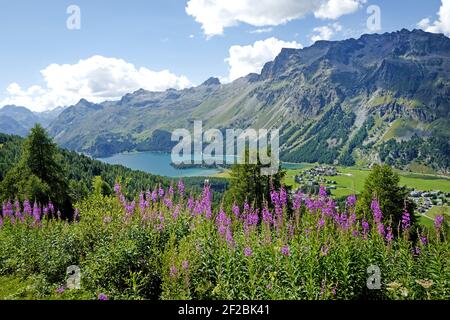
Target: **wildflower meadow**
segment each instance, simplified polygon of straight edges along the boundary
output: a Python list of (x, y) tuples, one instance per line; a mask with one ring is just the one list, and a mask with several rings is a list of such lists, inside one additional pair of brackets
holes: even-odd
[[(260, 210), (247, 203), (237, 203), (228, 211), (219, 206), (213, 206), (211, 189), (206, 183), (201, 195), (194, 197), (187, 193), (181, 180), (178, 185), (165, 189), (159, 187), (142, 193), (135, 199), (127, 198), (126, 186), (115, 184), (113, 196), (92, 195), (76, 205), (75, 215), (71, 221), (59, 217), (57, 209), (50, 203), (44, 206), (28, 202), (4, 202), (0, 223), (0, 276), (12, 275), (26, 279), (33, 279), (35, 295), (41, 298), (118, 300), (123, 299), (200, 299), (241, 299), (266, 300), (303, 299), (313, 300), (338, 299), (450, 299), (449, 244), (441, 215), (436, 218), (434, 229), (411, 229), (410, 216), (405, 210), (400, 224), (395, 226), (385, 219), (377, 200), (373, 200), (370, 213), (357, 212), (357, 197), (350, 195), (344, 205), (339, 206), (324, 191), (316, 196), (308, 196), (299, 192), (290, 194), (282, 187), (271, 192), (270, 204)], [(78, 266), (80, 288), (70, 288), (70, 277), (67, 273), (68, 266)]]

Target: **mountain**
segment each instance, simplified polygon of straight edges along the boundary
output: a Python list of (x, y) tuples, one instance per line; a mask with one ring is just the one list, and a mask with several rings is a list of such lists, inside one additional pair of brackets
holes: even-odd
[(364, 35), (360, 38), (341, 41), (319, 41), (310, 47), (302, 49), (283, 49), (274, 61), (267, 63), (260, 74), (252, 74), (223, 85), (214, 77), (197, 87), (177, 91), (172, 89), (164, 92), (150, 92), (142, 89), (123, 97), (120, 101), (93, 104), (84, 100), (66, 109), (50, 126), (50, 132), (62, 146), (98, 157), (129, 150), (152, 150), (167, 151), (171, 149), (170, 132), (178, 127), (193, 130), (193, 120), (203, 120), (205, 128), (281, 128), (281, 158), (286, 161), (336, 163), (351, 165), (355, 163), (368, 164), (375, 162), (385, 162), (401, 167), (412, 165), (424, 165), (446, 174), (450, 170), (450, 39), (440, 34), (433, 34), (418, 30), (403, 30), (391, 33)]
[(45, 127), (47, 127), (50, 123), (52, 121), (58, 117), (59, 115), (65, 108), (61, 107), (53, 110), (39, 113), (31, 111), (25, 107), (18, 106), (12, 105), (7, 105), (0, 109), (0, 132), (2, 133), (23, 136), (27, 135), (29, 131), (35, 124), (39, 123)]

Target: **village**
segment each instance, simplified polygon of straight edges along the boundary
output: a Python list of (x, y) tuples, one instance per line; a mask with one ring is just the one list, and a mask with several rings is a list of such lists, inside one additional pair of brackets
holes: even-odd
[[(337, 189), (337, 182), (332, 178), (341, 175), (345, 174), (340, 172), (337, 167), (329, 165), (318, 165), (314, 167), (298, 173), (295, 177), (294, 181), (300, 185), (299, 189), (308, 193), (317, 193), (321, 185), (325, 185), (328, 192), (332, 193), (332, 191)], [(416, 212), (424, 215), (435, 206), (440, 207), (446, 205), (450, 205), (450, 193), (446, 193), (442, 191), (438, 190), (427, 191), (410, 188), (409, 190), (409, 198), (416, 204)]]

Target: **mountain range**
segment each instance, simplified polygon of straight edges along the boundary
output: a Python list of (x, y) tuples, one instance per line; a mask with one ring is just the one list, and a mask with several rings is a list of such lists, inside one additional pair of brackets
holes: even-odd
[(40, 112), (41, 113), (31, 111), (25, 107), (18, 106), (12, 105), (7, 105), (0, 109), (0, 132), (7, 134), (17, 135), (22, 137), (27, 135), (29, 131), (35, 124), (39, 123), (45, 127), (49, 126), (52, 121), (55, 120), (64, 109), (63, 107), (57, 108), (50, 111)]
[(279, 128), (281, 132), (281, 160), (292, 162), (316, 162), (348, 165), (384, 162), (403, 168), (423, 167), (449, 174), (450, 157), (450, 39), (443, 35), (416, 30), (403, 30), (391, 33), (364, 35), (358, 39), (338, 41), (319, 41), (305, 49), (283, 49), (275, 59), (265, 65), (260, 74), (251, 74), (227, 84), (221, 84), (217, 78), (210, 78), (199, 86), (182, 90), (170, 89), (164, 92), (151, 92), (142, 89), (126, 95), (119, 101), (96, 104), (85, 100), (65, 109), (48, 127), (50, 133), (61, 146), (97, 157), (103, 157), (126, 151), (168, 151), (172, 149), (171, 131), (178, 128), (193, 130), (194, 120), (203, 120), (204, 128), (224, 129), (229, 128)]

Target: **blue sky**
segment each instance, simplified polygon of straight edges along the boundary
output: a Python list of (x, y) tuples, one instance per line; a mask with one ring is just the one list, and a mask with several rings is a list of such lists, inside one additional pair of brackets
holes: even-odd
[[(275, 53), (266, 51), (268, 45), (275, 46), (287, 43), (295, 47), (310, 46), (314, 35), (335, 40), (358, 36), (367, 31), (366, 22), (369, 16), (365, 10), (371, 5), (378, 5), (381, 10), (381, 32), (395, 31), (404, 28), (413, 29), (425, 17), (424, 28), (434, 28), (445, 33), (448, 22), (439, 21), (438, 12), (447, 0), (377, 0), (344, 0), (359, 3), (357, 10), (349, 9), (338, 17), (326, 18), (317, 13), (317, 9), (299, 9), (298, 3), (326, 2), (336, 0), (279, 0), (285, 7), (274, 8), (267, 0), (256, 10), (241, 8), (211, 8), (206, 5), (208, 1), (214, 5), (215, 0), (193, 0), (191, 15), (186, 12), (188, 1), (178, 0), (151, 1), (145, 0), (114, 1), (100, 0), (46, 0), (34, 1), (17, 0), (0, 2), (0, 103), (10, 103), (23, 104), (35, 110), (51, 109), (60, 104), (70, 104), (84, 94), (93, 100), (112, 99), (142, 84), (149, 89), (162, 90), (169, 86), (179, 88), (199, 84), (211, 76), (217, 76), (226, 81), (231, 80), (247, 70), (258, 69), (264, 60)], [(69, 5), (77, 5), (81, 11), (81, 30), (70, 30), (65, 26), (69, 15), (66, 11)], [(229, 15), (221, 22), (216, 22), (214, 11), (220, 18), (227, 9)], [(302, 16), (290, 16), (289, 5)], [(130, 78), (123, 85), (121, 78), (127, 78), (131, 72)], [(254, 4), (255, 0), (242, 0), (250, 5)], [(231, 46), (236, 46), (232, 58), (230, 52)], [(223, 28), (223, 32), (210, 31), (216, 28)], [(321, 35), (318, 28), (325, 28), (325, 33)], [(81, 85), (75, 81), (92, 83)], [(163, 70), (169, 70), (163, 74), (157, 73)], [(272, 42), (263, 42), (272, 37)], [(333, 9), (327, 15), (337, 12)], [(262, 16), (266, 17), (261, 21), (257, 20)], [(112, 61), (108, 58), (122, 59)], [(78, 66), (80, 60), (86, 61)], [(53, 63), (57, 67), (49, 68)], [(65, 64), (73, 66), (64, 68)]]

